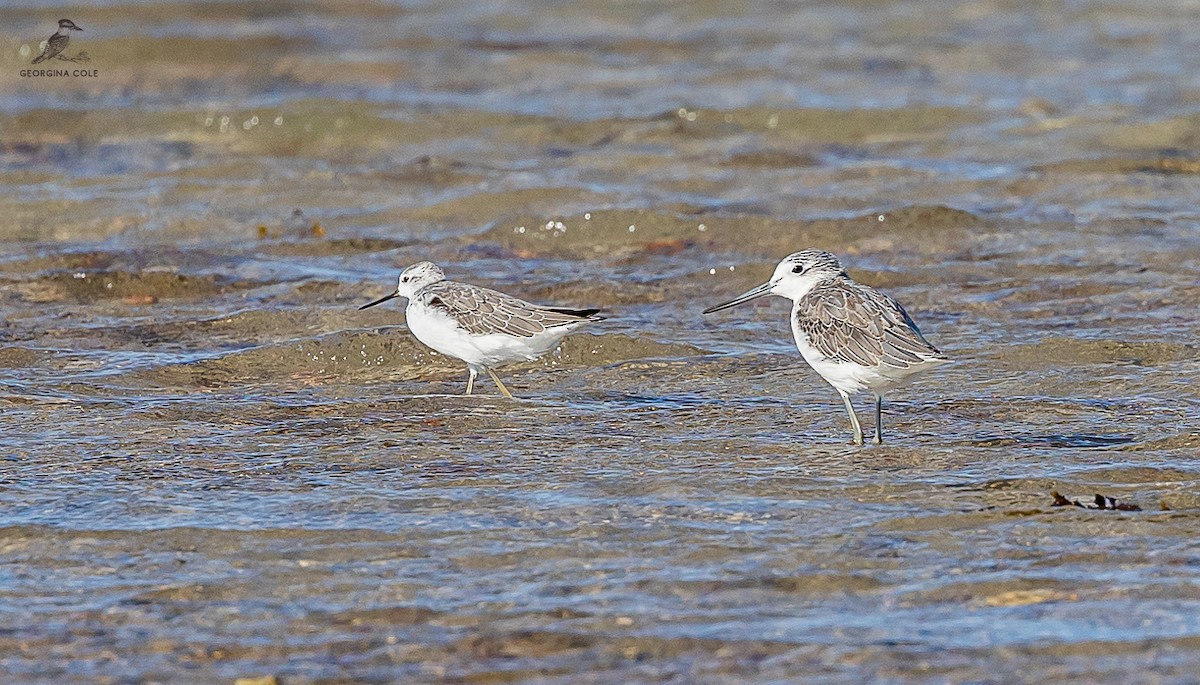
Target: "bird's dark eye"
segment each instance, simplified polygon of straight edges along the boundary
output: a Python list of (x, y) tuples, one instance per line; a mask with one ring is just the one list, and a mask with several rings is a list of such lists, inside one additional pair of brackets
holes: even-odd
[(797, 265), (793, 267), (792, 272), (798, 274), (803, 272), (804, 270), (804, 266), (802, 265)]
[(409, 281), (409, 277), (407, 276), (405, 276), (401, 278), (402, 282), (407, 282)]

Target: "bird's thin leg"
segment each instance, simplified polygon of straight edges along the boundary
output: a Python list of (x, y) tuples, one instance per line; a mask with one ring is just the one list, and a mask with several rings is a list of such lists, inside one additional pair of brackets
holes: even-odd
[(468, 396), (472, 394), (473, 388), (474, 383), (477, 376), (477, 369), (473, 366), (468, 366), (469, 374), (468, 382), (465, 394)]
[(484, 367), (485, 371), (487, 371), (490, 376), (504, 396), (511, 399), (513, 396), (490, 367)]
[(875, 395), (875, 429), (874, 444), (878, 445), (882, 445), (882, 419), (881, 415), (882, 397), (881, 395)]
[(851, 421), (854, 433), (854, 444), (859, 445), (863, 445), (863, 433), (858, 419), (848, 394), (838, 391), (842, 398)]

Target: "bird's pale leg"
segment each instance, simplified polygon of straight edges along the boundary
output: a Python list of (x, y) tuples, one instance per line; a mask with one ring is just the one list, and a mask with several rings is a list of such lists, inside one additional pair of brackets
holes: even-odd
[(504, 396), (511, 399), (513, 396), (508, 390), (493, 370), (487, 367), (483, 367), (487, 371), (490, 376)]
[(472, 394), (473, 388), (474, 383), (477, 376), (477, 369), (473, 366), (468, 366), (469, 374), (468, 382), (465, 394), (468, 396)]
[(875, 429), (874, 444), (878, 445), (882, 445), (882, 419), (881, 415), (882, 395), (875, 395)]
[(851, 421), (854, 433), (854, 444), (859, 445), (863, 445), (863, 434), (860, 423), (857, 417), (849, 396), (849, 395), (838, 390), (842, 398)]

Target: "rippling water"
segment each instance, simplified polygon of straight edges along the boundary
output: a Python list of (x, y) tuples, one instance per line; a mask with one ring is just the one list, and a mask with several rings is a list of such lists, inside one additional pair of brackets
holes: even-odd
[[(10, 683), (404, 682), (1193, 682), (1200, 665), (1200, 397), (1197, 393), (1200, 158), (1200, 8), (1185, 2), (555, 3), (551, 2), (359, 4), (172, 3), (0, 6), (0, 674)], [(955, 364), (923, 377), (884, 406), (890, 445), (855, 449), (837, 395), (805, 366), (792, 346), (782, 299), (703, 318), (698, 312), (763, 280), (781, 256), (807, 246), (840, 253), (855, 278), (893, 293)], [(543, 360), (501, 370), (518, 400), (462, 395), (466, 370), (415, 342), (398, 307), (355, 308), (392, 288), (400, 267), (423, 258), (440, 262), (450, 276), (553, 304), (604, 307), (610, 315)], [(95, 77), (21, 77), (61, 14), (83, 27), (65, 54), (87, 51)], [(1087, 504), (1096, 492), (1141, 506), (1140, 512), (1052, 506), (1052, 490)]]

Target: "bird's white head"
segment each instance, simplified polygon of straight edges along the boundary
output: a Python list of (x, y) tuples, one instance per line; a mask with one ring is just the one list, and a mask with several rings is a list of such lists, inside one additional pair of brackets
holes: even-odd
[(396, 291), (398, 295), (409, 298), (419, 290), (427, 285), (445, 280), (444, 272), (434, 263), (427, 261), (422, 261), (407, 267), (401, 274), (398, 279)]
[(365, 309), (380, 304), (396, 297), (403, 297), (411, 299), (415, 293), (425, 286), (445, 280), (444, 272), (435, 264), (428, 261), (422, 261), (407, 267), (398, 278), (396, 290), (392, 293), (380, 299), (364, 305), (358, 309)]
[(792, 254), (786, 257), (779, 263), (768, 281), (727, 302), (705, 309), (705, 314), (732, 307), (772, 293), (795, 301), (802, 297), (820, 282), (845, 274), (844, 269), (837, 257), (832, 254), (821, 250), (807, 249)]
[(845, 274), (844, 267), (836, 256), (828, 252), (812, 249), (807, 249), (792, 254), (784, 258), (776, 268), (771, 278), (771, 293), (795, 300), (806, 295), (817, 283)]

